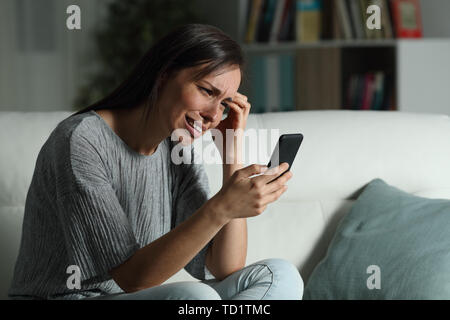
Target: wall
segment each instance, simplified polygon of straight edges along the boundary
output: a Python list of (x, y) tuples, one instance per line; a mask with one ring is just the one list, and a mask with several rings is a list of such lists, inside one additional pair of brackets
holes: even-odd
[(401, 41), (398, 46), (398, 95), (399, 109), (406, 112), (431, 113), (438, 113), (450, 115), (450, 91), (448, 90), (450, 83), (450, 20), (448, 16), (450, 12), (450, 1), (446, 0), (420, 0), (424, 32), (424, 40), (416, 41)]
[(439, 38), (446, 37), (450, 37), (450, 21), (449, 17), (450, 11), (450, 0), (421, 0), (420, 2), (421, 6), (423, 23), (424, 27), (424, 35), (426, 38), (433, 37)]
[(438, 113), (450, 115), (450, 39), (425, 39), (427, 40), (413, 41), (402, 40), (398, 43), (398, 98), (400, 111), (413, 112), (417, 112)]
[[(85, 74), (92, 67), (89, 63), (94, 45), (92, 37), (93, 32), (98, 26), (106, 7), (107, 0), (0, 0), (0, 111), (34, 111), (71, 110), (74, 98)], [(67, 15), (66, 10), (70, 4), (80, 5), (81, 11), (82, 30), (71, 31), (67, 29), (66, 24)]]

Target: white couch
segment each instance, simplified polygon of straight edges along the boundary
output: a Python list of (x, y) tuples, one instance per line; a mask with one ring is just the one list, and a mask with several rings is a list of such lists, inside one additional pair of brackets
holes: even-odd
[[(247, 128), (260, 129), (279, 129), (281, 134), (301, 132), (305, 138), (292, 169), (294, 175), (289, 184), (288, 190), (277, 203), (270, 205), (262, 215), (248, 220), (249, 242), (247, 263), (270, 257), (286, 258), (298, 267), (305, 283), (313, 269), (324, 255), (338, 223), (348, 210), (363, 187), (374, 178), (382, 178), (388, 183), (411, 193), (432, 198), (450, 198), (450, 118), (444, 115), (416, 114), (393, 112), (349, 111), (303, 111), (298, 112), (256, 115), (250, 115)], [(61, 120), (68, 116), (68, 112), (44, 113), (26, 113), (0, 112), (0, 298), (6, 298), (20, 242), (22, 221), (25, 200), (38, 152), (51, 131)], [(221, 184), (221, 165), (209, 164), (206, 168), (213, 193), (218, 191)], [(168, 282), (193, 279), (183, 270), (171, 277)], [(271, 151), (261, 162), (266, 163)]]

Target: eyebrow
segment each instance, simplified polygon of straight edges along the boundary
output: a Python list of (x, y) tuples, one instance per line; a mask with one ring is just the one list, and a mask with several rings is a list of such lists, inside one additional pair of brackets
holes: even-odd
[[(209, 82), (206, 80), (202, 80), (206, 83), (212, 87), (212, 89), (217, 96), (220, 96), (222, 93), (222, 91), (214, 86)], [(227, 101), (231, 102), (233, 101), (231, 97), (227, 97), (229, 98), (225, 98), (224, 101)]]

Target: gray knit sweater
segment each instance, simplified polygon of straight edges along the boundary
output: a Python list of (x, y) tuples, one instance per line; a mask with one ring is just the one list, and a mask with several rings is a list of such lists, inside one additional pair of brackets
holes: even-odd
[[(164, 140), (150, 157), (141, 155), (129, 147), (95, 111), (71, 116), (59, 123), (40, 151), (26, 201), (20, 249), (9, 294), (11, 298), (52, 299), (78, 299), (114, 293), (123, 292), (108, 274), (110, 270), (126, 261), (140, 248), (160, 237), (182, 222), (200, 207), (209, 197), (208, 181), (202, 165), (196, 164), (173, 165), (170, 156), (174, 144), (168, 139)], [(211, 277), (204, 264), (207, 245), (195, 257), (185, 268), (194, 278), (203, 279)], [(69, 289), (66, 282), (71, 274), (66, 272), (70, 265), (78, 267), (81, 273), (81, 289)]]

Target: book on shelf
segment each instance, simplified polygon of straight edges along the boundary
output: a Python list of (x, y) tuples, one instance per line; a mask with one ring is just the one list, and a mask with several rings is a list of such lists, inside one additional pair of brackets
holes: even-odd
[(321, 6), (321, 32), (320, 39), (333, 39), (334, 27), (330, 21), (334, 21), (335, 20), (333, 16), (334, 15), (334, 11), (332, 6), (328, 5), (326, 2), (322, 1)]
[(363, 100), (361, 108), (363, 110), (370, 110), (372, 106), (374, 91), (374, 81), (375, 77), (373, 73), (366, 73), (364, 79), (364, 83)]
[(367, 18), (369, 17), (369, 13), (367, 12), (367, 8), (372, 5), (377, 5), (380, 9), (380, 16), (381, 29), (374, 29), (372, 30), (367, 27), (365, 28), (368, 32), (368, 39), (375, 39), (392, 38), (387, 36), (387, 29), (392, 29), (391, 24), (390, 15), (388, 11), (388, 0), (364, 0), (366, 10)]
[(250, 14), (248, 15), (247, 28), (246, 35), (245, 39), (247, 43), (251, 43), (255, 41), (256, 37), (256, 31), (260, 14), (262, 4), (262, 0), (252, 0), (251, 6), (250, 9)]
[(308, 42), (316, 42), (320, 40), (321, 32), (321, 9), (321, 0), (296, 0), (296, 40), (301, 43)]
[(256, 55), (250, 62), (249, 76), (252, 84), (249, 96), (249, 100), (252, 104), (252, 113), (274, 112), (281, 111), (290, 111), (295, 109), (295, 59), (293, 54), (269, 54), (265, 55)]
[(285, 9), (286, 4), (286, 0), (278, 0), (276, 6), (274, 18), (270, 33), (269, 42), (273, 43), (278, 41), (279, 36), (282, 25), (283, 19), (287, 11)]
[(278, 40), (281, 42), (290, 41), (295, 41), (295, 36), (296, 12), (295, 7), (296, 9), (296, 1), (294, 0), (287, 0), (286, 5), (285, 3), (286, 16), (284, 20), (282, 20), (282, 26), (280, 32), (278, 36)]
[(350, 13), (347, 6), (346, 0), (335, 0), (336, 4), (336, 9), (338, 13), (338, 18), (339, 23), (338, 24), (342, 31), (343, 36), (344, 34), (344, 39), (352, 39), (354, 38), (352, 30), (352, 26), (351, 24), (352, 22), (350, 17)]
[[(361, 39), (392, 39), (398, 34), (403, 37), (410, 36), (421, 36), (421, 29), (420, 10), (417, 0), (249, 0), (249, 8), (247, 18), (247, 27), (245, 37), (247, 43), (259, 42), (264, 43), (272, 43), (288, 41), (307, 42), (318, 41), (326, 39), (344, 39), (348, 40)], [(371, 5), (376, 5), (380, 7), (381, 29), (370, 30), (367, 25), (367, 21), (371, 15), (367, 8)]]
[(269, 42), (270, 34), (274, 19), (275, 11), (277, 0), (265, 0), (259, 21), (257, 36), (257, 42)]
[(365, 30), (364, 19), (365, 17), (361, 14), (361, 10), (359, 4), (359, 2), (355, 0), (346, 0), (347, 8), (349, 12), (349, 18), (351, 21), (351, 23), (353, 31), (353, 35), (355, 39), (364, 39), (365, 37)]
[(392, 18), (392, 14), (390, 9), (389, 8), (390, 3), (389, 0), (379, 0), (379, 4), (381, 8), (381, 14), (383, 33), (384, 38), (389, 39), (395, 38), (394, 37), (393, 25)]
[(292, 8), (295, 3), (295, 0), (250, 0), (249, 10), (245, 40), (246, 43), (262, 42), (269, 42), (286, 41), (291, 40), (292, 26), (295, 22), (295, 12)]
[(331, 26), (332, 29), (331, 38), (325, 38), (328, 39), (342, 39), (345, 37), (343, 33), (343, 29), (341, 26), (338, 9), (337, 11), (336, 9), (337, 7), (336, 2), (331, 2), (331, 0), (330, 1), (329, 7), (330, 5), (332, 12), (332, 20), (327, 21)]
[(326, 110), (339, 109), (362, 110), (395, 110), (395, 79), (393, 73), (386, 69), (373, 71), (353, 73), (348, 75), (343, 75), (341, 59), (342, 52), (341, 48), (306, 48), (298, 51), (294, 54), (272, 54), (256, 55), (250, 62), (249, 76), (252, 84), (249, 99), (252, 104), (252, 113), (259, 113), (298, 110)]
[(382, 72), (378, 72), (375, 74), (374, 95), (372, 107), (373, 110), (381, 110), (382, 108), (382, 102), (384, 92), (383, 88), (384, 80), (384, 73)]
[(367, 26), (367, 18), (368, 20), (367, 10), (369, 6), (368, 0), (359, 0), (359, 10), (360, 8), (363, 24), (363, 26), (365, 34), (365, 39), (374, 39), (375, 37), (373, 30), (370, 30)]
[(298, 51), (296, 57), (296, 73), (297, 77), (296, 82), (296, 106), (298, 110), (335, 109), (341, 109), (341, 50), (338, 48), (311, 48)]
[(369, 72), (362, 74), (352, 74), (349, 78), (346, 84), (346, 93), (344, 109), (359, 110), (391, 110), (395, 109), (393, 101), (393, 95), (394, 91), (393, 84), (393, 76), (385, 71), (376, 71), (374, 72)]

